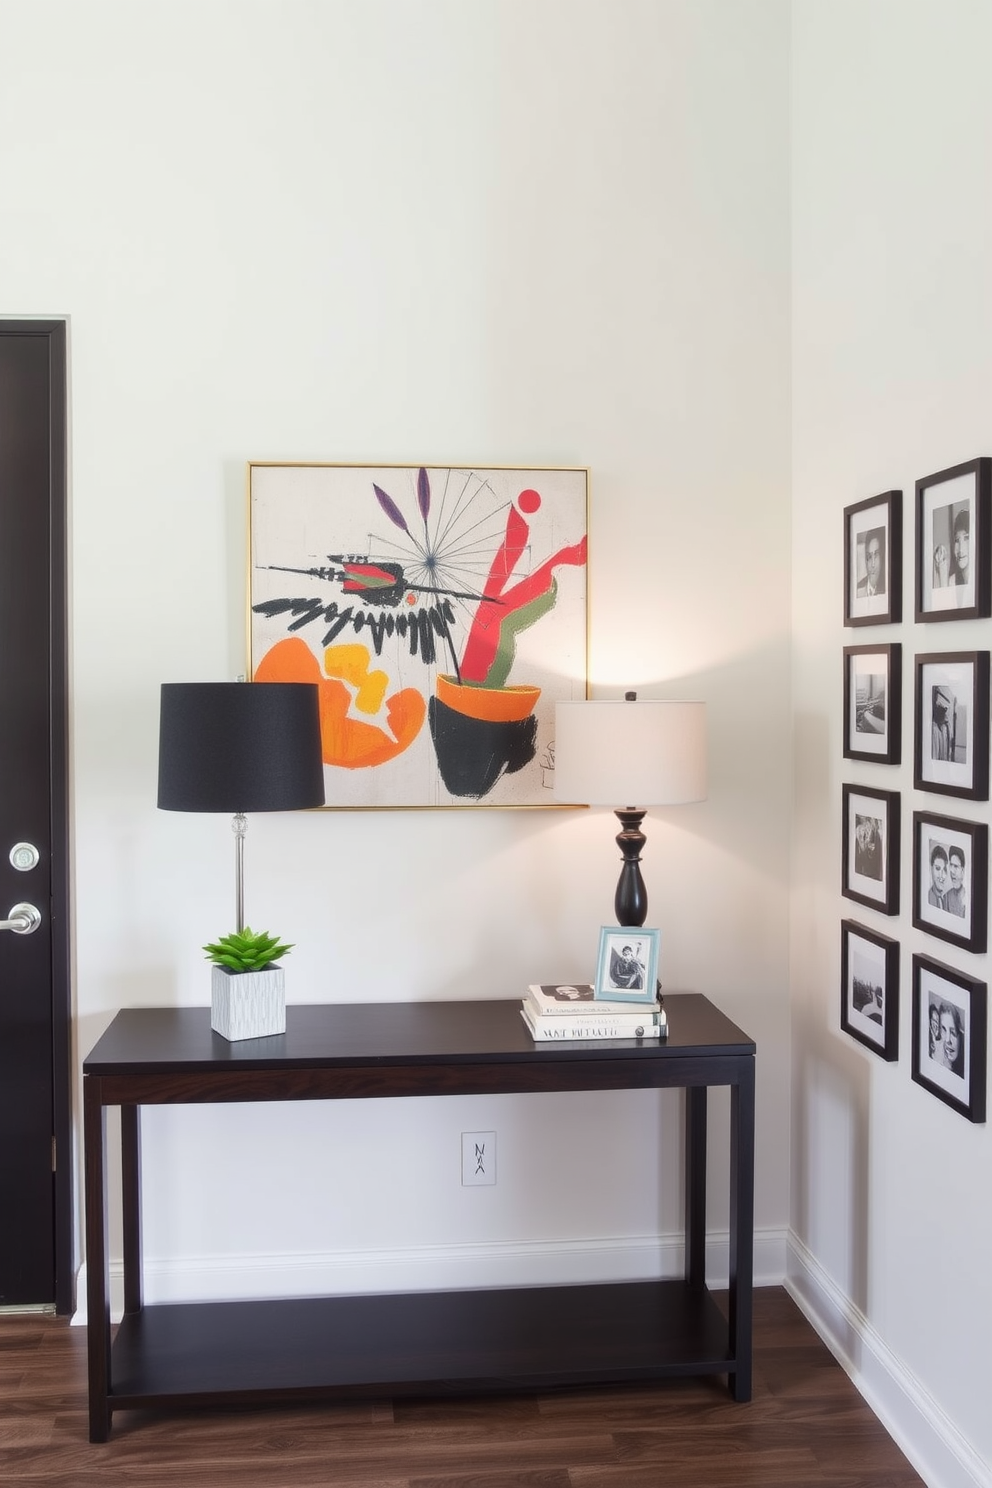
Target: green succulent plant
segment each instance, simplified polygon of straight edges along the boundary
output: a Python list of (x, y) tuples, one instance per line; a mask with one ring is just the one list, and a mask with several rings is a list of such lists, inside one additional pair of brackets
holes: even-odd
[(243, 928), (203, 947), (209, 961), (222, 965), (232, 972), (237, 973), (261, 970), (289, 952), (294, 946), (285, 944), (265, 932), (253, 932), (249, 926)]

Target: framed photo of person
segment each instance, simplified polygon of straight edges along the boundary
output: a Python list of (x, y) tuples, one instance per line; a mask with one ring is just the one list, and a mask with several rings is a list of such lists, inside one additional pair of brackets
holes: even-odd
[(654, 1003), (657, 998), (657, 978), (660, 938), (659, 930), (634, 927), (607, 926), (601, 929), (594, 999), (636, 1003)]
[(877, 791), (847, 784), (842, 789), (842, 895), (887, 915), (899, 914), (900, 798), (899, 792)]
[(847, 507), (844, 512), (844, 624), (848, 627), (900, 622), (902, 616), (902, 491), (894, 490)]
[(845, 758), (885, 764), (899, 764), (901, 757), (901, 644), (848, 646), (844, 648), (843, 701), (843, 754)]
[(990, 492), (992, 488), (992, 458), (981, 457), (916, 481), (916, 620), (924, 622), (987, 617), (992, 613), (990, 571)]
[(987, 1052), (987, 985), (928, 957), (914, 954), (912, 970), (912, 1079), (974, 1124), (983, 1124), (986, 1119)]
[(918, 789), (982, 801), (989, 799), (989, 655), (988, 651), (917, 655), (915, 665), (914, 748), (914, 785)]
[(899, 943), (880, 935), (853, 921), (843, 921), (841, 928), (841, 1028), (889, 1063), (898, 1059)]
[(913, 925), (970, 952), (985, 953), (987, 940), (988, 852), (988, 828), (986, 824), (915, 812), (913, 818)]

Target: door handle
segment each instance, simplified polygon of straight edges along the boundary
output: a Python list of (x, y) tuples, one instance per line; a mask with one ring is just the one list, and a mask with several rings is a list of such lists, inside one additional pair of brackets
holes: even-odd
[(0, 921), (0, 930), (11, 930), (15, 933), (23, 935), (32, 933), (38, 929), (41, 923), (41, 913), (36, 907), (29, 903), (18, 903), (11, 907), (8, 919)]

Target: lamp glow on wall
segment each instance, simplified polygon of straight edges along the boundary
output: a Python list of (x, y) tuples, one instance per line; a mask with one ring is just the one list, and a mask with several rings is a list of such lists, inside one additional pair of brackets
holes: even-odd
[(633, 691), (621, 699), (564, 702), (556, 704), (555, 795), (560, 802), (612, 807), (623, 828), (616, 838), (624, 859), (615, 897), (616, 921), (621, 926), (643, 926), (647, 913), (647, 895), (640, 867), (640, 854), (647, 838), (640, 829), (648, 807), (694, 803), (706, 799), (706, 704), (699, 702), (639, 700)]
[(165, 810), (234, 814), (236, 917), (237, 932), (244, 930), (243, 862), (247, 812), (307, 809), (325, 804), (317, 685), (308, 683), (229, 683), (164, 683), (161, 689), (158, 806)]

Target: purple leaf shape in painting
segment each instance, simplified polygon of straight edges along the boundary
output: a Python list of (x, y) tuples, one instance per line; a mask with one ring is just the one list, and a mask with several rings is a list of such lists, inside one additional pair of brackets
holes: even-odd
[(418, 474), (417, 490), (418, 504), (421, 515), (426, 524), (430, 507), (431, 495), (429, 478), (426, 469), (421, 467)]
[(373, 483), (374, 492), (381, 507), (389, 519), (404, 532), (409, 532), (407, 524), (402, 514), (390, 496), (381, 488), (377, 484)]

